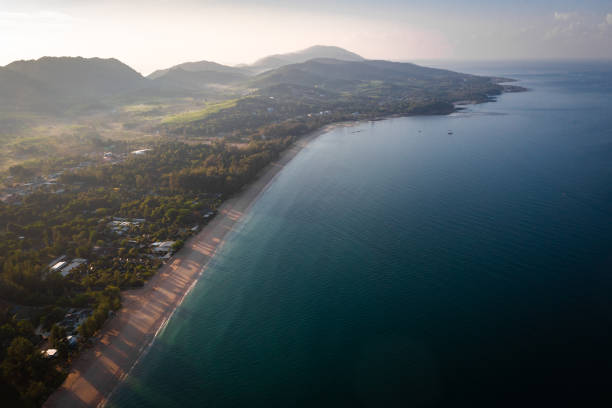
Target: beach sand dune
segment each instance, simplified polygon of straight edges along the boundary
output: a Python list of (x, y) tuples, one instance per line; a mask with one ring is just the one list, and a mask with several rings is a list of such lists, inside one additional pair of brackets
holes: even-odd
[(327, 130), (324, 129), (301, 139), (283, 153), (279, 160), (269, 165), (255, 181), (238, 194), (222, 204), (216, 217), (197, 235), (188, 240), (184, 246), (143, 288), (123, 292), (123, 305), (116, 315), (105, 324), (93, 347), (82, 352), (72, 366), (69, 374), (62, 386), (51, 395), (44, 405), (46, 407), (85, 407), (102, 406), (115, 388), (128, 374), (141, 355), (152, 342), (156, 334), (169, 318), (201, 274), (205, 272), (206, 264), (223, 244), (228, 232), (232, 231), (245, 213), (278, 172), (311, 140)]

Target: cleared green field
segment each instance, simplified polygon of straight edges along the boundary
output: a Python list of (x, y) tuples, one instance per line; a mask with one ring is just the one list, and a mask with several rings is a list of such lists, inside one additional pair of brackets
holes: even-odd
[(232, 99), (222, 102), (209, 104), (204, 108), (200, 110), (190, 111), (168, 116), (162, 122), (162, 124), (179, 124), (192, 122), (196, 121), (201, 120), (212, 114), (216, 113), (222, 110), (231, 108), (235, 106), (240, 99)]
[(132, 105), (127, 105), (122, 107), (122, 110), (127, 113), (147, 113), (168, 107), (168, 105), (158, 104), (134, 104)]

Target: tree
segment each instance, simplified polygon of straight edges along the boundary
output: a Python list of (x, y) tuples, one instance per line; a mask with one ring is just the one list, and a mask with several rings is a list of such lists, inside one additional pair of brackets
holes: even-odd
[(172, 250), (175, 252), (179, 250), (184, 245), (184, 241), (182, 240), (177, 240), (172, 246)]
[(46, 396), (47, 391), (47, 387), (45, 385), (42, 381), (34, 381), (29, 384), (27, 389), (23, 394), (23, 399), (31, 405), (39, 406), (43, 403)]
[(93, 335), (95, 331), (93, 327), (92, 321), (91, 317), (87, 319), (78, 327), (78, 331), (80, 335), (83, 339), (87, 339)]
[(32, 374), (32, 370), (33, 360), (40, 357), (35, 354), (35, 349), (30, 341), (20, 336), (13, 339), (10, 345), (7, 349), (6, 356), (2, 364), (2, 372), (5, 380), (22, 392), (28, 387)]
[(66, 332), (64, 328), (56, 324), (54, 324), (51, 329), (51, 330), (49, 338), (49, 343), (52, 348), (60, 348), (60, 343), (65, 342), (66, 334)]

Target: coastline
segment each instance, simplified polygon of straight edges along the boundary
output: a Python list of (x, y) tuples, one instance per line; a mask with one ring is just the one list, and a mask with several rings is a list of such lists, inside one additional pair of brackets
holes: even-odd
[[(330, 123), (301, 137), (263, 170), (254, 181), (244, 187), (242, 191), (227, 200), (219, 207), (217, 216), (196, 235), (190, 238), (180, 250), (141, 288), (122, 292), (122, 306), (115, 316), (109, 319), (94, 340), (94, 345), (80, 354), (70, 368), (70, 372), (62, 385), (50, 395), (42, 407), (103, 407), (119, 384), (129, 375), (132, 369), (146, 353), (158, 335), (204, 273), (217, 250), (222, 247), (227, 236), (272, 182), (280, 171), (311, 141), (335, 128), (356, 126), (362, 123), (399, 117), (418, 116), (429, 116), (429, 114), (418, 113), (411, 115), (390, 115), (379, 117)], [(445, 115), (463, 110), (454, 103), (452, 111), (445, 113), (433, 113), (430, 115)]]
[(273, 181), (278, 173), (309, 143), (321, 135), (344, 124), (337, 123), (328, 125), (300, 138), (275, 161), (267, 166), (257, 178), (239, 193), (222, 203), (216, 216), (196, 235), (190, 238), (180, 250), (141, 288), (122, 292), (122, 308), (104, 326), (99, 335), (95, 337), (93, 347), (83, 351), (72, 365), (65, 381), (44, 403), (43, 407), (82, 407), (103, 406), (117, 386), (128, 376), (131, 370), (147, 350), (205, 271), (209, 262), (224, 243), (229, 232), (233, 231), (244, 215)]

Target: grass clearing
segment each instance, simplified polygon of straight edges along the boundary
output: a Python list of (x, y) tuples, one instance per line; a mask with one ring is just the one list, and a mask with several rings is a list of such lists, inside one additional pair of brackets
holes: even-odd
[(166, 105), (154, 103), (152, 104), (141, 104), (127, 105), (122, 107), (122, 110), (127, 113), (148, 113), (153, 111), (157, 111), (167, 107)]
[(205, 108), (199, 110), (184, 112), (166, 117), (162, 122), (162, 124), (180, 124), (193, 122), (201, 120), (212, 114), (219, 112), (219, 111), (235, 107), (239, 99), (232, 99), (221, 102), (208, 104)]

